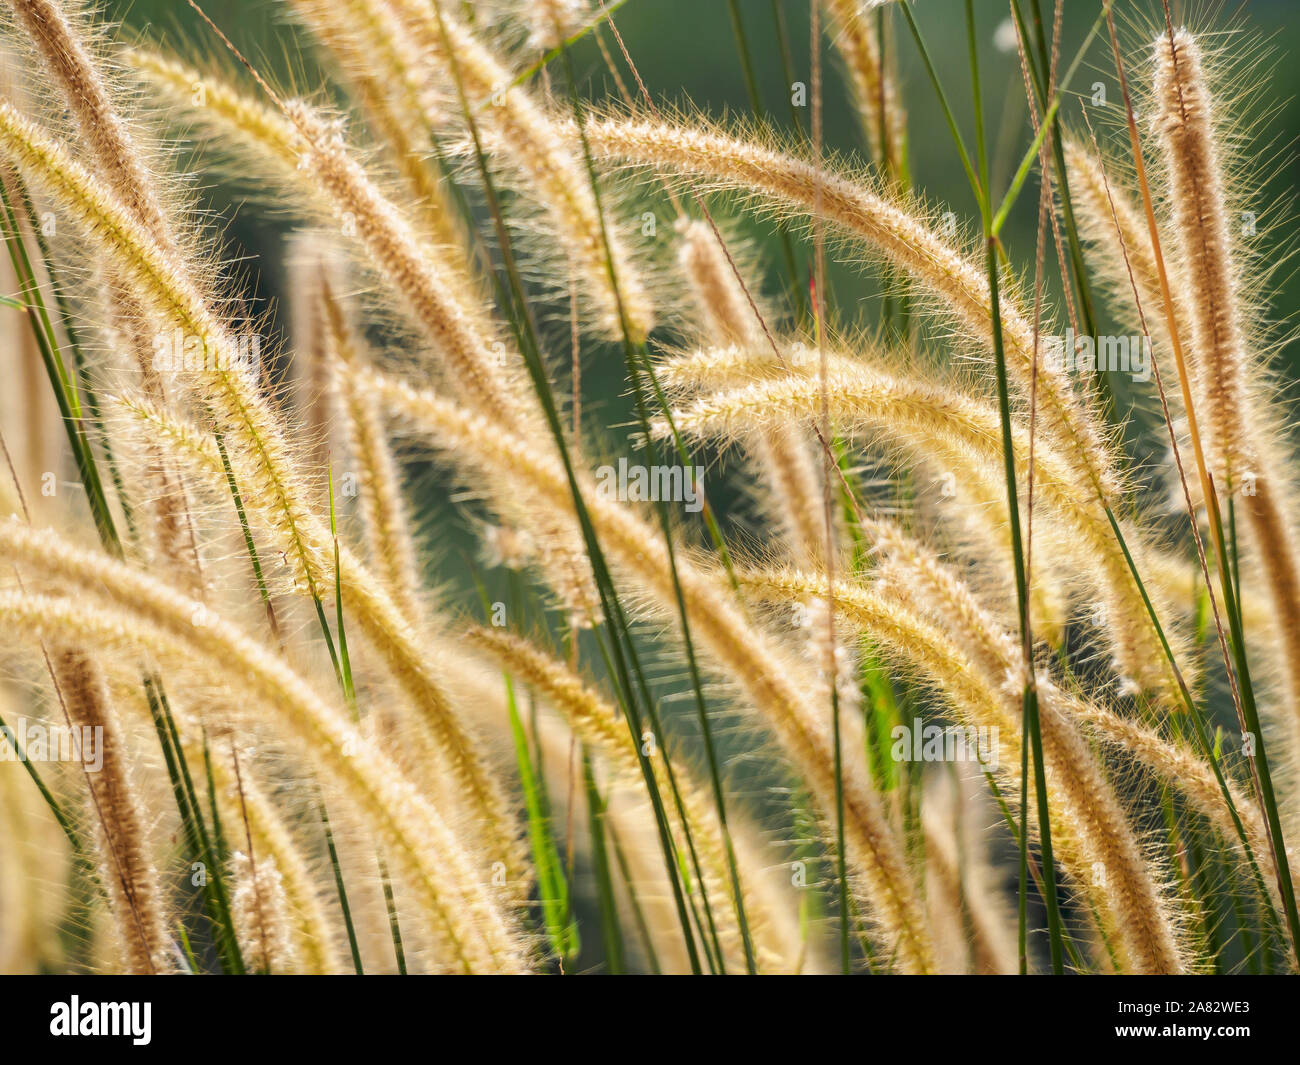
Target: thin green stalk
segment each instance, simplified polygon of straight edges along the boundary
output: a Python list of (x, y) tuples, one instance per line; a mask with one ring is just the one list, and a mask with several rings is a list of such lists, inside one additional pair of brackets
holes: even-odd
[[(1035, 138), (1024, 156), (1002, 201), (992, 221), (990, 229), (993, 236), (998, 237), (1011, 209), (1019, 195), (1040, 152), (1045, 138), (1051, 128), (1051, 123), (1045, 121), (1041, 125)], [(1054, 99), (1048, 113), (1048, 119), (1054, 118), (1058, 110), (1059, 98)]]
[[(728, 824), (717, 755), (703, 689), (703, 683), (690, 633), (689, 620), (676, 566), (675, 547), (665, 505), (661, 502), (658, 508), (668, 552), (680, 627), (684, 644), (697, 714), (705, 749), (715, 806), (727, 856), (733, 903), (741, 931), (747, 969), (753, 975), (756, 971), (754, 952), (746, 918), (733, 845)], [(709, 921), (720, 968), (722, 959), (711, 912), (711, 904), (703, 887), (703, 876), (700, 869), (690, 828), (678, 794), (671, 761), (665, 749), (665, 764), (697, 878), (701, 883), (701, 894)], [(649, 418), (634, 361), (629, 359), (643, 432), (649, 437)], [(656, 732), (660, 729), (656, 713), (652, 710)]]
[[(1050, 123), (1053, 127), (1051, 144), (1055, 186), (1059, 192), (1073, 280), (1082, 317), (1081, 330), (1084, 335), (1095, 335), (1096, 330), (1091, 288), (1073, 207), (1065, 161), (1058, 113)], [(1050, 55), (1039, 0), (1033, 0), (1037, 55), (1027, 46), (1025, 50), (1031, 73), (1031, 80), (1041, 110), (1046, 104), (1048, 79), (1045, 72), (1050, 69)], [(1012, 11), (1023, 40), (1030, 41), (1019, 0), (1012, 0)], [(1104, 397), (1113, 413), (1113, 397), (1107, 378), (1103, 377)], [(1090, 33), (1085, 49), (1092, 42)]]
[[(811, 309), (817, 353), (820, 357), (821, 381), (821, 411), (815, 431), (823, 449), (823, 518), (826, 543), (827, 611), (827, 653), (826, 673), (829, 687), (832, 728), (837, 885), (839, 912), (838, 932), (841, 970), (846, 976), (851, 970), (850, 940), (852, 916), (848, 883), (843, 776), (843, 758), (839, 688), (835, 659), (833, 487), (831, 473), (839, 470), (828, 439), (831, 433), (825, 390), (825, 352), (824, 341), (826, 278), (823, 231), (820, 221), (821, 185), (817, 189), (813, 233), (814, 252)], [(822, 51), (819, 4), (809, 3), (810, 22), (810, 62), (812, 87), (811, 143), (814, 165), (820, 166), (823, 150)]]
[(190, 854), (198, 856), (203, 864), (202, 892), (223, 970), (242, 975), (244, 969), (227, 896), (221, 866), (212, 846), (175, 727), (175, 723), (159, 677), (147, 674), (144, 683), (147, 704), (167, 769)]
[[(1033, 750), (1035, 784), (1046, 887), (1052, 970), (1059, 975), (1063, 970), (1060, 915), (1058, 909), (1036, 689), (1032, 665), (1027, 576), (1019, 514), (1018, 492), (1011, 426), (1011, 418), (998, 285), (997, 229), (1018, 187), (1015, 182), (996, 219), (990, 215), (990, 197), (983, 197), (980, 206), (985, 229), (994, 351), (1012, 548), (1022, 644), (1025, 650), (1026, 674), (1022, 703), (1022, 804), (1027, 801), (1026, 784), (1028, 766), (1024, 762), (1026, 745)], [(972, 0), (967, 0), (965, 5), (979, 171), (979, 187), (988, 191), (988, 157), (984, 127), (975, 24)], [(1021, 900), (1020, 904), (1022, 962), (1024, 966), (1025, 872), (1027, 861), (1027, 831), (1021, 841)], [(1041, 141), (1031, 149), (1035, 157)]]
[[(882, 95), (880, 102), (880, 143), (887, 146), (888, 116), (884, 95), (886, 80), (885, 75), (889, 67), (887, 44), (892, 41), (892, 34), (886, 34), (886, 10), (883, 5), (874, 12), (881, 77)], [(902, 190), (910, 190), (911, 180), (907, 126), (905, 121), (900, 124), (899, 157), (895, 160), (886, 149), (884, 153), (884, 169), (896, 182)]]
[[(329, 520), (333, 548), (335, 604), (339, 652), (337, 663), (338, 675), (346, 702), (351, 711), (354, 721), (360, 721), (360, 717), (347, 642), (341, 576), (340, 554), (332, 466), (327, 463)], [(380, 872), (386, 909), (399, 975), (407, 975), (404, 944), (388, 867), (381, 849), (376, 851), (376, 858)], [(347, 911), (346, 895), (341, 870), (336, 866), (335, 875), (341, 901)], [(323, 625), (323, 614), (317, 598), (317, 609)], [(323, 626), (327, 639), (329, 635), (328, 628)], [(325, 808), (322, 799), (322, 815)]]
[(0, 734), (13, 751), (14, 756), (24, 767), (67, 838), (74, 853), (82, 854), (82, 844), (71, 821), (62, 810), (57, 800), (44, 782), (34, 764), (26, 755), (23, 746), (15, 734), (0, 715)]
[[(991, 192), (989, 184), (989, 164), (984, 119), (984, 112), (978, 58), (978, 50), (973, 5), (973, 0), (965, 0), (965, 15), (967, 31), (968, 59), (971, 73), (972, 105), (975, 121), (977, 160), (980, 187)], [(985, 226), (989, 225), (988, 214), (989, 199), (987, 195), (982, 204)]]
[[(1028, 799), (1029, 745), (1027, 741), (1028, 719), (1022, 715), (1020, 782), (1020, 809), (1025, 817), (1025, 831), (1018, 832), (1019, 877), (1017, 898), (1019, 971), (1021, 975), (1028, 975), (1027, 914), (1029, 854), (1028, 845)], [(1045, 892), (1039, 893), (1045, 898)]]
[[(785, 85), (792, 86), (795, 80), (793, 61), (789, 45), (787, 29), (781, 0), (772, 0), (772, 8)], [(801, 116), (798, 109), (794, 104), (793, 95), (787, 92), (786, 96), (789, 102), (791, 125), (801, 140), (806, 140), (807, 134), (803, 127)]]
[(652, 974), (661, 975), (661, 969), (643, 909), (640, 904), (635, 883), (623, 846), (612, 824), (606, 821), (610, 839), (619, 871), (632, 908), (634, 921)]
[(196, 975), (200, 970), (200, 966), (189, 937), (187, 930), (182, 922), (176, 921), (176, 932), (179, 938), (189, 975)]
[(26, 302), (26, 309), (51, 385), (100, 539), (115, 557), (123, 557), (123, 551), (83, 423), (83, 414), (78, 393), (68, 373), (53, 326), (14, 211), (6, 182), (0, 180), (0, 204), (3, 208), (6, 244)]
[[(658, 509), (669, 559), (680, 626), (710, 777), (714, 801), (727, 858), (732, 894), (749, 974), (756, 974), (756, 963), (743, 900), (734, 848), (726, 815), (726, 806), (713, 736), (684, 598), (676, 564), (676, 550), (665, 503), (661, 500)], [(672, 424), (670, 405), (659, 386), (644, 345), (632, 345), (615, 274), (597, 179), (590, 152), (567, 51), (565, 57), (570, 93), (596, 207), (608, 273), (619, 307), (628, 370), (632, 380), (642, 432), (650, 439), (650, 421), (639, 374), (643, 368), (652, 382), (660, 408)], [(688, 821), (682, 809), (670, 761), (665, 751), (665, 762), (674, 796), (701, 888), (703, 903), (712, 927), (711, 905), (705, 890)], [(715, 525), (712, 529), (722, 562), (735, 586), (736, 582), (729, 555)], [(677, 452), (685, 468), (690, 468), (689, 457), (676, 428), (672, 426)], [(721, 951), (714, 928), (712, 934), (720, 969), (722, 965)]]
[[(578, 926), (574, 918), (569, 881), (559, 854), (545, 777), (543, 755), (534, 713), (533, 730), (534, 746), (530, 747), (519, 713), (513, 677), (508, 673), (503, 673), (507, 709), (527, 818), (530, 846), (537, 875), (543, 921), (553, 950), (562, 963), (577, 956), (581, 948)], [(470, 563), (470, 569), (485, 615), (491, 614), (491, 598), (478, 570)], [(512, 599), (517, 599), (523, 596), (512, 573), (510, 582)], [(511, 617), (517, 616), (512, 602)]]
[(224, 866), (231, 854), (225, 834), (217, 802), (215, 781), (207, 732), (203, 730), (203, 755), (208, 795), (209, 808), (213, 822), (213, 831), (217, 859)]
[(114, 454), (110, 437), (104, 424), (97, 393), (90, 378), (89, 363), (79, 339), (74, 317), (50, 253), (48, 242), (40, 226), (31, 223), (37, 216), (28, 188), (19, 181), (17, 185), (24, 211), (53, 295), (56, 309), (67, 338), (77, 376), (77, 391), (85, 395), (85, 408), (89, 415), (88, 420), (96, 431), (129, 535), (134, 539), (137, 534), (131, 505)]
[[(760, 94), (747, 35), (743, 23), (738, 0), (728, 0), (732, 27), (739, 55), (750, 105), (756, 119), (765, 119), (766, 111)], [(786, 229), (778, 226), (778, 233), (790, 291), (793, 293), (797, 319), (801, 324), (806, 313), (792, 241)]]
[(535, 328), (492, 177), (486, 161), (476, 121), (467, 100), (457, 60), (449, 46), (439, 0), (434, 0), (433, 11), (450, 57), (450, 65), (461, 109), (473, 141), (475, 158), (498, 240), (509, 284), (510, 301), (504, 306), (563, 465), (601, 601), (601, 611), (612, 638), (597, 641), (606, 659), (620, 704), (632, 733), (643, 778), (651, 800), (677, 914), (693, 973), (701, 972), (699, 958), (677, 869), (676, 853), (663, 804), (648, 760), (641, 750), (641, 722), (635, 699), (638, 692), (649, 705), (648, 691), (626, 617), (614, 591), (612, 580), (578, 485), (566, 439), (540, 353)]
[(216, 432), (214, 436), (221, 459), (228, 487), (232, 497), (252, 569), (273, 635), (279, 642), (280, 636), (276, 616), (244, 506), (241, 494), (235, 479), (224, 440), (224, 433)]
[(1032, 645), (1027, 584), (1011, 426), (1011, 416), (1000, 308), (999, 277), (995, 247), (996, 237), (987, 237), (987, 268), (989, 277), (998, 399), (1002, 428), (1004, 465), (1021, 638), (1025, 654), (1026, 675), (1022, 704), (1023, 726), (1033, 753), (1035, 786), (1040, 839), (1045, 880), (1052, 968), (1058, 974), (1062, 972), (1061, 921), (1058, 902), (1036, 685), (1030, 649)]
[[(700, 726), (709, 766), (714, 799), (727, 856), (734, 907), (736, 911), (749, 973), (757, 972), (729, 826), (715, 748), (687, 614), (676, 565), (676, 551), (665, 504), (661, 500), (658, 509), (668, 554), (683, 641), (687, 656)], [(643, 434), (650, 438), (650, 424), (640, 374), (643, 369), (652, 382), (661, 411), (668, 417), (679, 457), (686, 468), (690, 466), (689, 457), (672, 421), (670, 407), (658, 384), (644, 346), (632, 343), (611, 254), (599, 185), (586, 136), (584, 120), (569, 56), (566, 50), (564, 56), (569, 91), (599, 222), (608, 276), (619, 308), (627, 367), (632, 381)], [(707, 892), (703, 888), (703, 879), (690, 827), (681, 803), (671, 759), (665, 750), (665, 766), (697, 879), (701, 882), (701, 895), (719, 968), (725, 970)], [(722, 562), (736, 585), (729, 555), (713, 521), (711, 510), (707, 510), (706, 517)], [(650, 703), (650, 711), (657, 734), (661, 734), (656, 712)], [(743, 54), (747, 54), (742, 30), (738, 26)], [(761, 110), (761, 101), (754, 104)]]
[(1249, 967), (1254, 975), (1263, 975), (1262, 957), (1264, 944), (1257, 950), (1254, 945), (1253, 936), (1250, 930), (1252, 919), (1247, 913), (1237, 893), (1230, 892), (1232, 912), (1237, 924), (1237, 930), (1240, 937), (1243, 956), (1243, 964)]
[(534, 765), (527, 738), (518, 711), (513, 681), (508, 674), (504, 678), (507, 708), (527, 814), (530, 844), (537, 873), (541, 907), (548, 937), (557, 956), (562, 962), (576, 957), (581, 947), (577, 924), (573, 919), (570, 892), (554, 837), (549, 806), (538, 781), (539, 773)]
[(625, 971), (624, 950), (619, 922), (606, 840), (606, 805), (598, 790), (588, 754), (583, 750), (583, 779), (588, 811), (592, 866), (597, 885), (606, 971), (612, 975), (620, 975)]
[[(1133, 110), (1110, 0), (1103, 0), (1102, 14), (1106, 21), (1124, 103), (1131, 147), (1159, 274), (1178, 373), (1187, 411), (1189, 431), (1214, 547), (1222, 564), (1218, 566), (1225, 606), (1232, 631), (1231, 644), (1215, 620), (1242, 732), (1249, 733), (1257, 740), (1257, 755), (1251, 762), (1255, 790), (1269, 826), (1269, 840), (1296, 960), (1300, 963), (1300, 925), (1286, 851), (1253, 694), (1231, 566), (1223, 561), (1230, 558), (1225, 547), (1221, 513), (1213, 475), (1207, 469), (1190, 393), (1189, 378), (1174, 318), (1174, 310), (1135, 114)], [(1195, 515), (1188, 495), (1188, 515), (1202, 568), (1207, 567)], [(1166, 8), (1166, 18), (1171, 38), (1174, 31)], [(1171, 441), (1175, 436), (1170, 422)]]
[[(1023, 833), (992, 773), (984, 768), (985, 779), (1019, 853), (1023, 855), (1021, 876), (1032, 876), (1039, 897), (1045, 897), (1045, 889), (1039, 868), (1029, 855), (1027, 848), (1027, 834)], [(1088, 968), (1071, 935), (1064, 938), (1064, 948), (1076, 973), (1086, 973)], [(1027, 975), (1027, 955), (1026, 926), (1022, 915), (1019, 924), (1019, 954), (1021, 975)], [(1025, 810), (1026, 795), (1027, 749), (1022, 746), (1021, 809)], [(1024, 915), (1027, 896), (1027, 881), (1021, 881), (1018, 897), (1018, 913)]]
[(987, 199), (984, 182), (977, 175), (954, 115), (927, 46), (911, 11), (910, 0), (905, 0), (899, 6), (902, 10), (944, 114), (951, 135), (958, 151), (970, 185), (983, 209)]
[[(1280, 891), (1295, 958), (1300, 958), (1300, 921), (1280, 817), (1266, 752), (1265, 741), (1255, 699), (1246, 650), (1240, 607), (1229, 565), (1220, 564), (1219, 569), (1231, 634), (1231, 644), (1241, 698), (1241, 707), (1247, 731), (1252, 734), (1255, 744), (1255, 755), (1252, 761), (1273, 847)], [(1222, 523), (1215, 521), (1212, 526), (1220, 559), (1228, 559)], [(1211, 474), (1210, 485), (1213, 490), (1213, 478)]]
[(1095, 36), (1099, 33), (1104, 21), (1104, 15), (1099, 15), (1076, 54), (1052, 97), (1035, 138), (1022, 160), (1015, 177), (996, 214), (993, 229), (994, 236), (999, 234), (1009, 212), (1019, 194), (1045, 139), (1050, 131), (1053, 136), (1051, 147), (1054, 152), (1061, 152), (1057, 130), (1059, 123), (1059, 109), (1066, 87), (1070, 84)]
[(341, 576), (340, 551), (335, 504), (332, 464), (328, 468), (329, 489), (328, 494), (330, 530), (333, 547), (336, 617), (336, 624), (339, 649), (339, 673), (345, 699), (355, 718), (359, 718), (355, 687), (347, 642)]
[[(336, 517), (332, 473), (329, 478), (330, 526), (334, 545), (335, 591), (343, 659), (338, 658), (319, 596), (313, 595), (318, 619), (339, 681), (354, 717), (358, 714), (344, 627)], [(280, 632), (255, 543), (224, 443), (224, 434), (214, 433), (228, 484), (237, 513), (252, 568), (273, 634), (280, 640)], [(337, 892), (348, 929), (349, 938), (357, 973), (362, 973), (352, 925), (350, 904), (329, 825), (327, 811), (322, 796), (321, 814)], [(398, 970), (401, 975), (407, 974), (404, 948), (391, 880), (384, 857), (381, 852), (377, 857)]]
[(1166, 657), (1172, 666), (1189, 719), (1193, 726), (1193, 733), (1203, 755), (1210, 764), (1239, 838), (1254, 874), (1257, 889), (1266, 906), (1272, 911), (1272, 903), (1263, 878), (1225, 778), (1215, 746), (1210, 742), (1203, 712), (1192, 697), (1181, 671), (1174, 660), (1174, 656), (1147, 590), (1120, 530), (1118, 520), (1108, 505), (1105, 511), (1138, 589)]
[(542, 57), (519, 74), (511, 83), (511, 87), (519, 86), (530, 80), (547, 65), (560, 56), (565, 49), (573, 45), (598, 28), (601, 23), (606, 20), (608, 14), (612, 14), (625, 5), (629, 0), (610, 0), (601, 13), (595, 16), (585, 25), (575, 31), (558, 45), (545, 53)]
[(381, 882), (390, 929), (390, 937), (393, 943), (398, 975), (408, 975), (404, 945), (391, 878), (385, 858), (380, 852), (377, 857), (381, 878)]
[[(900, 123), (899, 158), (895, 159), (889, 150), (889, 118), (886, 98), (888, 59), (885, 13), (883, 6), (874, 12), (875, 28), (880, 69), (879, 129), (878, 134), (882, 150), (882, 169), (901, 195), (908, 195), (911, 190), (911, 180), (906, 123)], [(909, 333), (910, 311), (907, 280), (904, 274), (886, 267), (882, 272), (883, 303), (882, 314), (886, 334), (892, 334), (897, 342), (905, 343)], [(896, 322), (893, 290), (896, 286), (899, 290)]]
[(322, 799), (319, 808), (319, 813), (338, 895), (342, 911), (352, 959), (356, 975), (364, 975), (358, 942), (347, 894), (342, 875), (340, 863), (326, 808)]
[[(82, 482), (101, 543), (113, 557), (123, 558), (125, 553), (85, 430), (81, 402), (67, 367), (12, 204), (7, 183), (0, 180), (0, 205), (9, 253), (27, 303), (27, 310)], [(186, 760), (180, 748), (177, 729), (159, 676), (147, 674), (144, 680), (146, 694), (191, 852), (202, 856), (208, 870), (203, 892), (210, 922), (217, 931), (217, 942), (223, 967), (241, 973), (243, 969), (220, 868), (215, 865)], [(25, 198), (26, 191), (16, 176), (12, 179)]]
[[(1179, 874), (1185, 893), (1194, 901), (1201, 915), (1200, 930), (1205, 952), (1213, 959), (1216, 975), (1225, 974), (1223, 953), (1225, 945), (1219, 938), (1217, 912), (1220, 894), (1210, 880), (1210, 864), (1208, 858), (1199, 845), (1194, 826), (1179, 823), (1168, 788), (1163, 788), (1162, 807), (1169, 836), (1169, 859)], [(1187, 856), (1187, 868), (1185, 873), (1179, 859), (1178, 842), (1184, 846)], [(1228, 893), (1235, 901), (1237, 893), (1229, 889)]]

